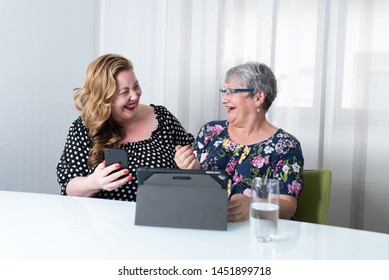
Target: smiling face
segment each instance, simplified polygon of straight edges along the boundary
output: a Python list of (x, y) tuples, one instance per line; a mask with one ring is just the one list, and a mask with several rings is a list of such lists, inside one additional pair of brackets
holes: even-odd
[(118, 123), (122, 124), (133, 119), (136, 113), (139, 103), (142, 92), (141, 88), (133, 70), (123, 70), (116, 75), (116, 79), (117, 91), (112, 99), (111, 110), (112, 108), (111, 115)]
[[(257, 113), (255, 104), (255, 100), (246, 92), (239, 92), (230, 95), (224, 94), (222, 95), (221, 100), (222, 104), (224, 105), (226, 109), (228, 114), (227, 119), (230, 124), (241, 127), (244, 126), (251, 115), (255, 115)], [(233, 79), (229, 79), (224, 85), (224, 89), (233, 88), (233, 89), (246, 88), (246, 86)]]

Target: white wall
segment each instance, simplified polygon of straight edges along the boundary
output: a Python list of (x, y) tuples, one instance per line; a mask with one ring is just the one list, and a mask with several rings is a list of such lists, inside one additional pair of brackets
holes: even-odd
[(73, 88), (80, 86), (84, 78), (86, 66), (96, 55), (98, 2), (91, 0), (68, 0), (64, 1), (44, 0), (27, 1), (19, 0), (0, 0), (0, 109), (0, 149), (1, 153), (0, 168), (0, 190), (52, 193), (59, 193), (59, 187), (56, 180), (56, 166), (62, 151), (69, 126), (79, 113), (73, 108), (72, 102)]

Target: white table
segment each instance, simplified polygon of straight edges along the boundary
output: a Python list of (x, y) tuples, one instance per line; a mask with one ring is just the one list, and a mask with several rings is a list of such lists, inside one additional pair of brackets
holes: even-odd
[(0, 259), (16, 260), (27, 259), (55, 259), (60, 260), (83, 259), (98, 260), (102, 259), (173, 260), (185, 259), (190, 260), (202, 260), (206, 259), (221, 260), (264, 259), (295, 259), (299, 260), (316, 259), (372, 259), (389, 260), (389, 234), (386, 234), (299, 222), (280, 220), (278, 239), (269, 243), (260, 243), (250, 238), (248, 222), (228, 224), (228, 231), (195, 230), (139, 226), (134, 226), (135, 203), (88, 198), (70, 197), (55, 195), (0, 191)]

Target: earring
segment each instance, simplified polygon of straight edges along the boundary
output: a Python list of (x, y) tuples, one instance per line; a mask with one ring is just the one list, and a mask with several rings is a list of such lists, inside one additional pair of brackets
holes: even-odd
[(261, 111), (260, 108), (258, 108), (256, 109), (258, 113)]

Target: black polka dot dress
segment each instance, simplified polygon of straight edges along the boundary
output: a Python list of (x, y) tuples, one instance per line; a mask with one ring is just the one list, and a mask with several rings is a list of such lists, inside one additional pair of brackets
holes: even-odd
[[(134, 177), (132, 181), (113, 191), (99, 191), (95, 197), (117, 200), (136, 201), (136, 195), (138, 184), (136, 173), (137, 167), (166, 168), (175, 168), (177, 167), (174, 161), (175, 145), (187, 145), (193, 142), (193, 136), (186, 132), (178, 120), (163, 106), (158, 106), (151, 104), (154, 108), (158, 124), (157, 129), (154, 131), (149, 139), (136, 142), (132, 142), (121, 144), (120, 148), (126, 150), (129, 156), (128, 160), (130, 173)], [(61, 187), (61, 194), (66, 196), (66, 188), (69, 181), (74, 178), (80, 176), (87, 176), (95, 170), (88, 167), (87, 162), (92, 143), (88, 133), (88, 130), (82, 121), (81, 116), (75, 120), (71, 126), (66, 140), (65, 147), (57, 167), (57, 179)]]

